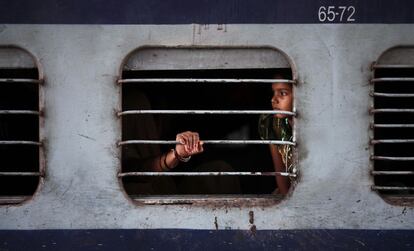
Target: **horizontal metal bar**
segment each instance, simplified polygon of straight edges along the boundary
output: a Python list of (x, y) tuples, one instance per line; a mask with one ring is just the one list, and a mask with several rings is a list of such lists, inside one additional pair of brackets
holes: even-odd
[(37, 79), (27, 79), (11, 78), (0, 78), (0, 83), (40, 83), (41, 81)]
[(401, 78), (377, 78), (371, 79), (371, 82), (414, 82), (414, 78), (409, 78), (403, 77)]
[(374, 175), (414, 175), (414, 171), (371, 171), (371, 174)]
[(283, 176), (296, 177), (296, 174), (292, 173), (284, 172), (127, 172), (125, 173), (119, 173), (117, 177), (137, 176)]
[(373, 113), (414, 113), (414, 109), (371, 109), (370, 112)]
[(414, 124), (373, 124), (373, 127), (380, 128), (410, 128), (414, 127)]
[(372, 186), (371, 188), (374, 190), (414, 190), (414, 187), (405, 187), (383, 186)]
[(246, 206), (254, 206), (267, 205), (275, 203), (283, 199), (285, 195), (277, 194), (199, 194), (191, 195), (155, 195), (129, 195), (134, 201), (148, 205), (162, 205), (175, 204), (173, 205), (182, 204), (201, 204), (214, 205), (214, 203), (218, 203), (221, 205), (226, 202), (231, 203), (242, 203)]
[(383, 97), (403, 97), (401, 98), (410, 97), (414, 97), (414, 94), (412, 93), (382, 93), (374, 92), (370, 95), (374, 96)]
[(297, 114), (294, 112), (278, 110), (130, 110), (128, 111), (118, 112), (117, 115), (119, 116), (137, 114), (282, 114), (295, 116)]
[(414, 161), (414, 157), (397, 157), (381, 156), (370, 156), (371, 160), (383, 160), (400, 161)]
[(393, 69), (398, 69), (402, 68), (400, 69), (414, 68), (414, 65), (408, 65), (410, 64), (405, 65), (391, 64), (393, 65), (389, 64), (378, 64), (371, 66), (375, 69), (388, 69), (386, 68)]
[(0, 115), (17, 114), (15, 115), (25, 114), (38, 115), (40, 114), (39, 111), (27, 110), (0, 110)]
[(42, 176), (40, 172), (0, 172), (0, 176)]
[[(202, 140), (204, 144), (265, 144), (286, 145), (291, 145), (295, 146), (297, 144), (294, 142), (289, 141), (269, 140)], [(124, 141), (119, 141), (118, 146), (134, 144), (181, 144), (180, 142), (173, 140), (128, 140)]]
[(0, 141), (0, 145), (36, 145), (41, 146), (42, 144), (40, 142), (30, 141)]
[(216, 79), (196, 78), (144, 78), (140, 79), (123, 79), (117, 80), (118, 84), (127, 83), (147, 83), (151, 82), (158, 83), (291, 83), (293, 84), (297, 81), (286, 79)]
[(390, 143), (414, 143), (414, 139), (374, 139), (370, 141), (372, 145), (373, 144)]
[(15, 204), (20, 203), (30, 198), (30, 196), (0, 196), (0, 203), (1, 205), (8, 204)]

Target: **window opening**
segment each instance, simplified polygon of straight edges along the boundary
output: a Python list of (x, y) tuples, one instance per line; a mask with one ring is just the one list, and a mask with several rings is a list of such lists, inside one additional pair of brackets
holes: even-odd
[(1, 162), (0, 179), (0, 204), (15, 204), (20, 203), (30, 198), (35, 192), (43, 175), (43, 168), (40, 164), (42, 155), (39, 131), (40, 114), (39, 101), (40, 72), (32, 56), (24, 50), (13, 46), (0, 47), (0, 158)]
[[(259, 135), (259, 118), (273, 117), (277, 113), (294, 116), (294, 108), (290, 111), (273, 111), (271, 106), (272, 90), (272, 83), (281, 82), (293, 85), (292, 71), (286, 59), (273, 50), (264, 49), (257, 54), (266, 55), (261, 57), (247, 49), (219, 49), (214, 53), (214, 49), (159, 49), (151, 49), (151, 53), (138, 50), (129, 57), (122, 69), (122, 77), (118, 82), (122, 87), (122, 110), (117, 114), (122, 120), (122, 141), (118, 142), (122, 150), (122, 167), (118, 175), (128, 195), (136, 200), (175, 195), (179, 196), (181, 202), (186, 198), (200, 199), (200, 195), (208, 196), (265, 197), (281, 198), (280, 194), (273, 194), (276, 189), (275, 176), (287, 177), (293, 181), (297, 171), (292, 169), (275, 172), (268, 144), (295, 147), (294, 138), (278, 139)], [(204, 152), (193, 156), (189, 162), (180, 162), (173, 170), (161, 172), (141, 169), (146, 158), (133, 158), (134, 150), (143, 156), (155, 156), (167, 153), (175, 146), (177, 133), (187, 131), (198, 132), (203, 143)], [(243, 55), (250, 54), (262, 59), (254, 63), (238, 58), (236, 54)], [(269, 64), (269, 52), (275, 59)], [(161, 156), (158, 163), (161, 167), (164, 161)], [(197, 56), (203, 54), (209, 59)], [(159, 56), (163, 59), (152, 59)], [(146, 65), (145, 58), (150, 62)]]
[(374, 184), (372, 188), (388, 201), (403, 204), (409, 201), (414, 203), (414, 168), (414, 153), (413, 153), (414, 141), (414, 47), (396, 47), (385, 52), (373, 65), (373, 74), (371, 95), (373, 98), (373, 108), (371, 111), (373, 118), (372, 128), (374, 138), (370, 141), (373, 146), (373, 154), (371, 158), (373, 162), (373, 168)]

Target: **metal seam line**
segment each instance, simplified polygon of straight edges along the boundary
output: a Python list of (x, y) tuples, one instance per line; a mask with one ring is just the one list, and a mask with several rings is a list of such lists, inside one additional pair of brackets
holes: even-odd
[[(203, 140), (204, 145), (205, 144), (267, 144), (286, 145), (290, 145), (294, 146), (297, 144), (294, 142), (289, 141), (271, 140)], [(119, 141), (118, 146), (134, 144), (180, 144), (180, 142), (173, 140), (128, 140), (124, 141)]]
[(127, 172), (125, 173), (119, 173), (117, 177), (135, 176), (278, 176), (276, 175), (285, 176), (296, 177), (296, 174), (292, 173), (284, 172)]
[(0, 83), (40, 83), (41, 81), (37, 79), (26, 79), (10, 78), (0, 78)]
[(126, 111), (118, 112), (117, 115), (119, 116), (135, 114), (282, 114), (295, 116), (297, 114), (294, 112), (278, 110), (130, 110)]
[(117, 81), (118, 84), (127, 83), (146, 83), (150, 82), (161, 83), (169, 83), (173, 82), (178, 83), (276, 83), (274, 82), (283, 83), (290, 83), (295, 84), (296, 82), (295, 80), (283, 79), (207, 79), (193, 78), (195, 79), (189, 78), (145, 78), (143, 79), (121, 79)]

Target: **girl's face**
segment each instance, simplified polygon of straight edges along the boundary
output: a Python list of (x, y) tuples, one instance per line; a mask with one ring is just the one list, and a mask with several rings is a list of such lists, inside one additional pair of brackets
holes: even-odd
[[(273, 83), (272, 86), (273, 96), (271, 100), (271, 102), (273, 110), (292, 111), (292, 99), (293, 101), (292, 85), (288, 83)], [(273, 115), (277, 118), (285, 118), (291, 115), (279, 114), (278, 114)]]

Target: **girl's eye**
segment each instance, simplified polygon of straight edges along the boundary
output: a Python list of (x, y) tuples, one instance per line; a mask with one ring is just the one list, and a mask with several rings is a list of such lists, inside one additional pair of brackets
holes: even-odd
[(281, 91), (280, 94), (282, 96), (286, 96), (288, 93), (285, 91)]

